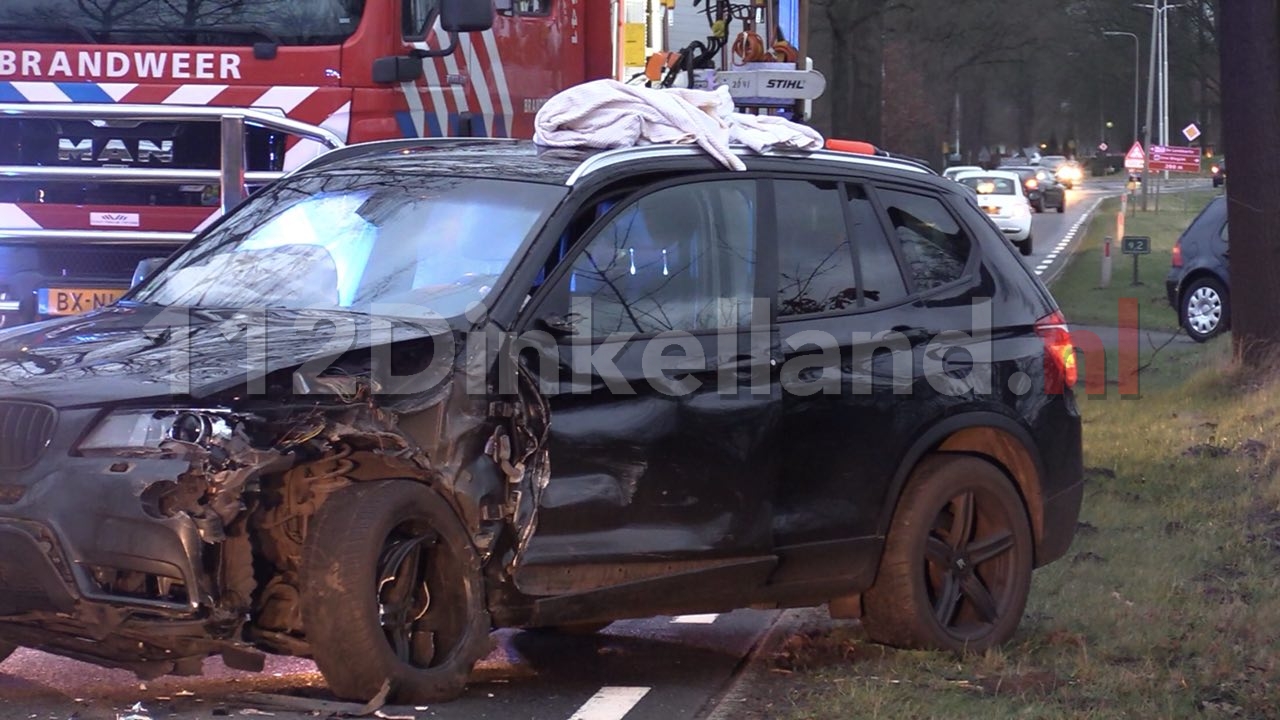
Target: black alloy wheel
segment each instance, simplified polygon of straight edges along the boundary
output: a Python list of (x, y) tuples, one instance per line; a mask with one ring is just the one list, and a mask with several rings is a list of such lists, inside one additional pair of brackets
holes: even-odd
[(980, 652), (1007, 641), (1018, 627), (1029, 592), (1034, 553), (1031, 531), (1021, 496), (1003, 471), (985, 460), (965, 455), (934, 454), (919, 465), (898, 504), (875, 585), (864, 595), (866, 607), (865, 627), (873, 640), (900, 647), (950, 650), (957, 653)]

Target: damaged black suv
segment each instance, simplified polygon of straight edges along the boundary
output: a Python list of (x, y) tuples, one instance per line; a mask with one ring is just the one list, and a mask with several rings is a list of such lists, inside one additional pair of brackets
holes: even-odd
[(980, 651), (1011, 637), (1023, 613), (1033, 569), (1061, 557), (1071, 542), (1082, 497), (1081, 437), (1070, 335), (1054, 302), (965, 191), (906, 161), (829, 151), (739, 156), (747, 171), (728, 171), (694, 148), (658, 146), (600, 152), (548, 151), (517, 141), (413, 141), (346, 147), (260, 192), (162, 265), (115, 307), (0, 333), (0, 658), (21, 645), (149, 675), (199, 672), (203, 658), (220, 653), (231, 667), (260, 670), (265, 652), (313, 657), (337, 697), (366, 700), (388, 687), (398, 701), (431, 702), (459, 694), (493, 627), (587, 627), (625, 617), (827, 604), (835, 617), (861, 616), (872, 639), (901, 646)]

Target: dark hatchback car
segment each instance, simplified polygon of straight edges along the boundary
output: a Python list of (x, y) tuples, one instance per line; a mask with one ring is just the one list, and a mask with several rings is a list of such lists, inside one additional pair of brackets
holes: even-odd
[(1066, 205), (1066, 188), (1057, 181), (1053, 171), (1047, 168), (1031, 166), (1001, 166), (999, 170), (1017, 173), (1022, 179), (1026, 195), (1034, 210), (1041, 213), (1050, 208), (1064, 214)]
[(1213, 199), (1181, 235), (1172, 251), (1172, 266), (1165, 282), (1169, 301), (1177, 314), (1181, 325), (1192, 339), (1203, 343), (1230, 328), (1229, 243), (1226, 196), (1220, 196)]
[(748, 171), (731, 173), (690, 147), (541, 152), (529, 143), (416, 141), (340, 149), (256, 195), (185, 248), (113, 308), (0, 333), (0, 641), (133, 670), (142, 676), (198, 672), (202, 658), (219, 653), (233, 668), (262, 668), (264, 652), (313, 657), (336, 696), (366, 701), (388, 687), (399, 702), (437, 701), (459, 694), (493, 627), (585, 628), (627, 617), (829, 603), (834, 616), (862, 615), (871, 638), (898, 646), (977, 652), (1009, 639), (1021, 620), (1033, 569), (1063, 556), (1073, 537), (1082, 496), (1081, 424), (1071, 389), (1076, 369), (1070, 336), (1054, 301), (976, 206), (971, 193), (908, 162), (842, 153), (742, 155)]

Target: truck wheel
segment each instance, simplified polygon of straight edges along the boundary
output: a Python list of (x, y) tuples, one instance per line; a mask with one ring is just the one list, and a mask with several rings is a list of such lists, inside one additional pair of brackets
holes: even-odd
[(1011, 638), (1020, 621), (1030, 588), (1033, 558), (1033, 540), (1022, 498), (1005, 474), (991, 463), (966, 455), (938, 454), (925, 458), (913, 473), (897, 505), (875, 584), (864, 596), (866, 615), (862, 621), (872, 640), (897, 647), (980, 653)]
[(1219, 282), (1212, 278), (1205, 277), (1196, 280), (1183, 292), (1181, 312), (1181, 321), (1189, 336), (1197, 342), (1205, 342), (1219, 334), (1227, 327), (1229, 320), (1229, 308), (1227, 292)]
[(331, 495), (312, 521), (303, 552), (301, 579), (303, 621), (314, 660), (336, 697), (364, 703), (379, 694), (386, 683), (390, 682), (390, 701), (402, 704), (421, 704), (452, 699), (461, 693), (474, 663), (489, 651), (490, 618), (485, 608), (483, 581), (477, 556), (466, 533), (450, 506), (429, 488), (415, 481), (397, 480), (354, 484)]

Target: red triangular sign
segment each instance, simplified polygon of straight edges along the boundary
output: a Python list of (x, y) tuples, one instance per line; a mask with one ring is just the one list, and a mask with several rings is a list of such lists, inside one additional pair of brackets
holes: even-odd
[(1141, 161), (1145, 160), (1145, 153), (1141, 143), (1136, 141), (1129, 150), (1126, 155), (1126, 160), (1134, 160)]

